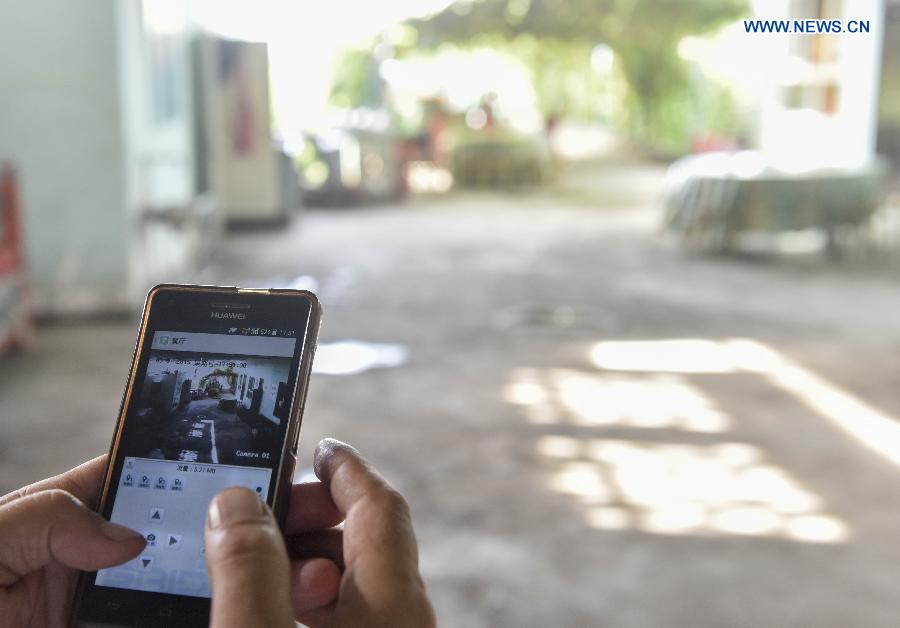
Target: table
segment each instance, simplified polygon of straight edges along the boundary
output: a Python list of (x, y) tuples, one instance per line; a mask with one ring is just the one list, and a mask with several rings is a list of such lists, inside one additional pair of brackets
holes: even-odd
[(666, 223), (669, 228), (680, 233), (685, 244), (693, 248), (729, 253), (738, 251), (740, 234), (760, 231), (772, 233), (808, 229), (822, 229), (827, 237), (827, 250), (833, 254), (839, 252), (835, 234), (842, 226), (859, 226), (870, 216), (879, 203), (883, 165), (878, 162), (856, 168), (823, 168), (789, 171), (775, 167), (756, 151), (734, 151), (689, 157), (673, 164), (668, 175), (668, 191), (666, 199)]

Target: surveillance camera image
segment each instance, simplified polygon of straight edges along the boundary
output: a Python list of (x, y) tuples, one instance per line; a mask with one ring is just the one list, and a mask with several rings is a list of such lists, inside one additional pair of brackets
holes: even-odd
[(291, 401), (288, 382), (296, 338), (157, 331), (153, 337), (144, 375), (135, 388), (124, 437), (124, 461), (110, 520), (142, 532), (148, 544), (144, 551), (130, 562), (98, 571), (96, 584), (100, 586), (203, 597), (211, 595), (205, 565), (202, 532), (206, 509), (215, 495), (228, 486), (245, 486), (265, 499), (280, 452), (282, 422), (287, 420)]
[[(291, 358), (286, 356), (261, 356), (219, 351), (181, 350), (189, 339), (195, 347), (201, 342), (196, 336), (215, 336), (211, 334), (173, 334), (157, 333), (141, 387), (133, 392), (137, 402), (133, 408), (126, 448), (129, 454), (144, 458), (189, 462), (251, 466), (267, 466), (278, 445), (280, 423), (286, 419), (290, 400), (288, 382)], [(229, 341), (275, 341), (292, 347), (294, 340), (230, 337)]]

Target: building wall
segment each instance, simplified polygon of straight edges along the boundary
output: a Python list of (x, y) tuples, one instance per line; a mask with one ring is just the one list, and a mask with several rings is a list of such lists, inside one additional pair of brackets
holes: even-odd
[(122, 159), (123, 145), (117, 79), (117, 9), (115, 0), (79, 2), (68, 0), (0, 0), (0, 160), (10, 160), (19, 168), (27, 257), (36, 301), (41, 308), (75, 310), (124, 305), (122, 287), (128, 279), (124, 177)]
[(758, 145), (779, 165), (793, 169), (840, 167), (857, 168), (870, 164), (875, 157), (875, 137), (884, 8), (885, 0), (779, 0), (761, 1), (757, 2), (764, 12), (759, 15), (767, 19), (818, 19), (869, 20), (871, 29), (868, 34), (776, 35), (769, 38), (780, 50), (781, 60), (771, 74), (769, 92), (763, 109)]
[(194, 167), (194, 141), (195, 125), (192, 92), (194, 78), (191, 66), (188, 3), (183, 0), (144, 1), (136, 0), (117, 0), (119, 11), (119, 44), (122, 123), (125, 136), (125, 171), (128, 219), (133, 226), (129, 234), (130, 301), (136, 306), (143, 301), (148, 289), (158, 283), (192, 283), (197, 268), (207, 262), (221, 232), (220, 213), (208, 204), (198, 203)]
[[(240, 359), (247, 362), (247, 369), (236, 369), (236, 373), (251, 376), (255, 379), (254, 388), (258, 387), (258, 379), (263, 378), (263, 395), (259, 413), (277, 425), (281, 422), (274, 415), (274, 410), (279, 382), (286, 382), (289, 373), (290, 359), (286, 358), (261, 358), (249, 357)], [(249, 383), (247, 393), (241, 403), (249, 409), (251, 399)]]

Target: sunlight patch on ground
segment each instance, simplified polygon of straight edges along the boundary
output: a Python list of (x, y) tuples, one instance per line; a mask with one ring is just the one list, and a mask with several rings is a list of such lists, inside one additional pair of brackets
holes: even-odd
[(900, 419), (875, 408), (808, 369), (791, 361), (772, 349), (758, 342), (747, 340), (734, 340), (723, 343), (738, 365), (747, 371), (758, 373), (774, 386), (790, 394), (862, 444), (900, 467)]
[(731, 426), (728, 417), (714, 407), (706, 396), (680, 376), (667, 374), (638, 376), (602, 373), (589, 373), (568, 369), (550, 369), (544, 372), (533, 369), (519, 369), (503, 394), (506, 401), (522, 406), (532, 422), (542, 424), (563, 423), (588, 426), (623, 426), (640, 428), (675, 429), (709, 433), (723, 432)]
[(313, 372), (318, 374), (333, 375), (354, 375), (375, 368), (391, 368), (403, 365), (408, 360), (408, 351), (405, 346), (394, 344), (380, 344), (349, 340), (330, 343), (322, 343), (318, 345), (313, 365)]
[(636, 341), (607, 341), (596, 343), (590, 351), (590, 359), (596, 367), (606, 370), (663, 373), (732, 373), (737, 369), (728, 351), (723, 350), (722, 344), (716, 341), (701, 339), (676, 339), (670, 340)]
[[(545, 426), (638, 428), (643, 440), (588, 438), (549, 434), (538, 439), (535, 449), (550, 468), (546, 480), (548, 488), (571, 496), (582, 506), (587, 524), (599, 529), (633, 529), (662, 534), (737, 535), (783, 538), (803, 542), (840, 543), (852, 536), (849, 524), (828, 511), (822, 499), (784, 469), (770, 462), (760, 447), (727, 439), (735, 421), (690, 380), (699, 375), (756, 375), (767, 384), (790, 395), (861, 444), (900, 466), (900, 421), (759, 342), (748, 340), (671, 339), (667, 340), (607, 341), (595, 343), (587, 356), (596, 370), (520, 368), (514, 371), (502, 395), (507, 402), (520, 406), (531, 423)], [(723, 441), (709, 444), (670, 443), (672, 430), (713, 435)]]
[(768, 346), (753, 340), (735, 339), (720, 341), (696, 339), (645, 341), (606, 341), (597, 343), (590, 349), (590, 360), (600, 369), (626, 372), (716, 374), (741, 373), (756, 373), (772, 385), (786, 392), (861, 443), (900, 467), (900, 419), (875, 408), (812, 371), (794, 362)]
[(601, 529), (635, 529), (653, 533), (670, 534), (775, 536), (798, 541), (832, 543), (844, 541), (850, 535), (847, 524), (823, 511), (821, 499), (783, 469), (767, 463), (761, 449), (746, 444), (729, 442), (709, 445), (661, 444), (613, 439), (578, 439), (566, 436), (548, 435), (537, 440), (537, 451), (552, 468), (546, 480), (550, 489), (570, 495), (582, 505), (588, 525)]

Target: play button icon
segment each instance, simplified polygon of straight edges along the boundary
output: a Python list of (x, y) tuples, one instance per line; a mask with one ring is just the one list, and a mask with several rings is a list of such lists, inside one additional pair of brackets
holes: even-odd
[(167, 536), (167, 540), (166, 547), (169, 549), (178, 549), (181, 544), (182, 536), (180, 535), (169, 533)]

